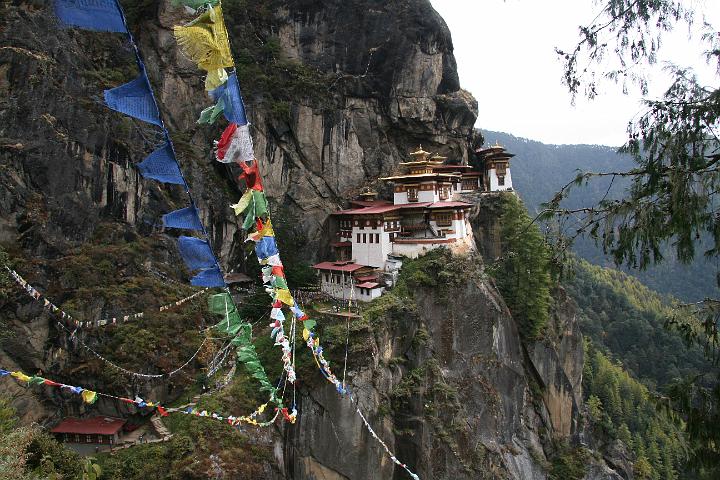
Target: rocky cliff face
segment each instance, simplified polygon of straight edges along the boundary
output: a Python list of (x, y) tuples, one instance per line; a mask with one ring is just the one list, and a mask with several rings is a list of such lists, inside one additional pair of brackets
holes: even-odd
[[(363, 359), (351, 371), (350, 388), (358, 394), (360, 404), (382, 436), (408, 465), (414, 465), (421, 478), (484, 478), (547, 479), (548, 458), (556, 453), (558, 443), (569, 442), (577, 435), (581, 401), (582, 342), (571, 303), (558, 291), (558, 301), (546, 340), (528, 345), (522, 342), (508, 309), (483, 270), (481, 259), (431, 254), (432, 260), (424, 259), (423, 270), (430, 276), (415, 282), (410, 278), (413, 294), (389, 293), (365, 314), (368, 323), (354, 328), (351, 343), (363, 351), (354, 353)], [(362, 426), (351, 402), (339, 398), (331, 386), (310, 391), (302, 400), (302, 415), (297, 426), (291, 427), (286, 462), (296, 478), (339, 479), (404, 478)]]
[[(141, 179), (133, 167), (159, 143), (157, 132), (103, 108), (99, 92), (133, 78), (136, 73), (124, 40), (119, 36), (58, 29), (45, 2), (2, 3), (0, 61), (0, 241), (29, 280), (59, 302), (92, 319), (176, 299), (187, 278), (177, 265), (174, 243), (158, 227), (160, 214), (185, 205), (182, 191)], [(257, 4), (227, 0), (226, 13), (253, 127), (257, 155), (269, 196), (290, 210), (309, 239), (305, 259), (322, 256), (326, 217), (356, 191), (390, 171), (418, 144), (457, 159), (466, 157), (477, 109), (475, 100), (459, 86), (449, 29), (426, 0), (280, 1)], [(445, 260), (450, 269), (430, 265), (428, 280), (416, 282), (413, 295), (384, 297), (354, 328), (348, 379), (360, 406), (392, 449), (425, 479), (460, 478), (546, 479), (547, 460), (560, 440), (571, 440), (578, 434), (581, 405), (582, 344), (572, 306), (559, 291), (547, 341), (523, 345), (512, 317), (484, 270), (481, 258)], [(241, 268), (244, 260), (239, 229), (228, 206), (239, 195), (232, 170), (211, 162), (210, 146), (220, 130), (196, 127), (194, 121), (206, 102), (199, 71), (178, 54), (170, 27), (189, 18), (169, 2), (123, 2), (138, 39), (182, 164), (222, 260), (230, 268)], [(363, 427), (353, 405), (327, 385), (302, 390), (299, 423), (274, 434), (275, 456), (285, 479), (404, 478)], [(122, 387), (106, 373), (37, 306), (15, 292), (0, 298), (0, 365), (123, 389), (121, 394), (152, 393), (156, 399), (170, 398), (168, 385)], [(150, 346), (126, 339), (114, 351), (129, 363), (141, 350), (154, 352), (137, 367), (165, 371), (184, 355), (176, 339), (202, 319), (198, 313), (168, 324), (164, 339)], [(6, 382), (25, 421), (48, 419), (68, 403), (47, 391), (42, 397)], [(492, 247), (496, 226), (481, 205), (473, 225), (482, 251)], [(117, 334), (81, 337), (92, 345), (109, 349)], [(142, 330), (132, 336), (146, 341)]]

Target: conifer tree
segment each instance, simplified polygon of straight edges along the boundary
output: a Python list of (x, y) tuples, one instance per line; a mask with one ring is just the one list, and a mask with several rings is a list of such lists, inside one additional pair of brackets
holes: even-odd
[(534, 339), (540, 336), (548, 320), (551, 300), (550, 291), (552, 281), (550, 273), (550, 253), (543, 237), (528, 215), (524, 206), (516, 195), (509, 193), (503, 195), (503, 213), (501, 217), (502, 233), (502, 257), (497, 265), (493, 268), (500, 290), (520, 328), (521, 334), (528, 339)]
[[(570, 50), (556, 50), (564, 64), (564, 82), (573, 97), (582, 93), (593, 99), (597, 94), (599, 81), (609, 80), (622, 83), (625, 90), (633, 82), (647, 95), (649, 79), (642, 69), (657, 62), (664, 34), (674, 29), (682, 29), (701, 39), (707, 62), (718, 66), (716, 76), (708, 85), (701, 84), (688, 65), (666, 67), (673, 79), (662, 98), (645, 100), (645, 111), (629, 122), (627, 142), (621, 150), (631, 155), (637, 163), (633, 169), (604, 172), (581, 172), (546, 205), (545, 217), (558, 225), (557, 216), (581, 218), (566, 234), (572, 238), (587, 233), (596, 238), (617, 263), (640, 268), (662, 261), (669, 250), (681, 261), (690, 262), (704, 248), (704, 256), (716, 259), (720, 256), (720, 216), (717, 212), (720, 186), (720, 30), (705, 21), (697, 4), (680, 0), (602, 0), (602, 12), (588, 25), (581, 27), (579, 42)], [(671, 397), (673, 405), (684, 417), (686, 429), (691, 438), (692, 464), (715, 478), (720, 478), (720, 424), (716, 420), (720, 415), (719, 379), (702, 378), (694, 385), (676, 389)], [(678, 329), (687, 340), (709, 348), (706, 353), (714, 360), (720, 360), (720, 298), (710, 298), (698, 304), (687, 306), (688, 314), (678, 316), (670, 325)], [(562, 206), (571, 189), (599, 177), (630, 178), (631, 186), (621, 199), (604, 199), (596, 205), (573, 210)], [(608, 57), (614, 58), (616, 67), (607, 69)]]

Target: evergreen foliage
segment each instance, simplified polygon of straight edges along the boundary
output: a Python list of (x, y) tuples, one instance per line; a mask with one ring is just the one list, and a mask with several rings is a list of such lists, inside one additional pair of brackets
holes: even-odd
[(540, 337), (548, 320), (551, 303), (550, 291), (553, 284), (551, 275), (550, 252), (537, 226), (533, 223), (521, 201), (514, 194), (503, 194), (503, 212), (500, 220), (502, 227), (501, 235), (502, 257), (490, 270), (497, 282), (498, 287), (519, 326), (521, 334), (527, 339), (534, 339)]
[[(497, 141), (517, 156), (512, 161), (513, 182), (517, 191), (525, 203), (532, 217), (542, 210), (542, 205), (567, 183), (573, 180), (578, 171), (632, 170), (634, 164), (630, 155), (618, 153), (615, 148), (593, 145), (549, 145), (504, 133), (484, 130), (485, 135), (493, 142)], [(717, 267), (716, 262), (709, 262), (704, 258), (700, 257), (686, 265), (678, 261), (669, 246), (663, 249), (664, 262), (641, 270), (618, 266), (621, 270), (641, 280), (643, 284), (658, 292), (671, 295), (683, 301), (698, 301), (716, 294), (717, 288), (715, 282)], [(571, 209), (590, 207), (605, 197), (615, 199), (621, 197), (623, 192), (630, 184), (629, 179), (598, 178), (579, 189), (572, 190), (563, 201), (564, 206)], [(612, 265), (612, 260), (592, 238), (578, 236), (572, 245), (572, 251), (582, 258), (596, 265)], [(703, 245), (708, 244), (709, 238), (703, 237)], [(572, 223), (575, 218), (567, 218), (567, 224)]]
[(564, 280), (563, 286), (578, 305), (581, 330), (597, 347), (601, 347), (623, 362), (623, 366), (648, 385), (662, 389), (675, 379), (691, 377), (712, 368), (700, 348), (687, 346), (678, 334), (664, 328), (665, 323), (678, 314), (669, 301), (647, 288), (635, 278), (613, 269), (594, 266), (582, 260), (572, 262), (573, 275)]
[(646, 387), (633, 378), (621, 365), (612, 361), (600, 350), (587, 341), (586, 346), (586, 360), (583, 379), (583, 389), (589, 413), (598, 432), (610, 440), (621, 440), (635, 455), (634, 469), (638, 477), (656, 480), (676, 479), (684, 467), (686, 440), (680, 426), (663, 410), (658, 410), (652, 395)]

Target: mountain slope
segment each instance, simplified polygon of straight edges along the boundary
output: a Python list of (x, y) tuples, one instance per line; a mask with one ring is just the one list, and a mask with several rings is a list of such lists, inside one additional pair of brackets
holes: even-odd
[[(492, 145), (496, 140), (512, 153), (516, 154), (511, 163), (514, 187), (525, 202), (530, 211), (538, 211), (542, 203), (549, 201), (562, 186), (574, 179), (578, 171), (620, 171), (629, 169), (634, 165), (630, 157), (616, 153), (614, 148), (594, 145), (549, 145), (500, 132), (483, 130), (486, 142)], [(716, 284), (717, 262), (704, 259), (701, 248), (694, 262), (688, 265), (678, 262), (669, 246), (665, 251), (665, 261), (644, 271), (622, 268), (625, 272), (637, 277), (647, 286), (661, 293), (670, 294), (684, 301), (698, 301), (708, 296), (713, 297), (719, 294)], [(628, 184), (627, 180), (617, 179), (611, 186), (608, 177), (591, 181), (587, 186), (576, 187), (565, 203), (569, 208), (577, 208), (591, 205), (600, 199), (609, 191), (609, 197), (620, 195)], [(573, 249), (579, 256), (597, 265), (613, 267), (613, 263), (591, 239), (578, 239)]]

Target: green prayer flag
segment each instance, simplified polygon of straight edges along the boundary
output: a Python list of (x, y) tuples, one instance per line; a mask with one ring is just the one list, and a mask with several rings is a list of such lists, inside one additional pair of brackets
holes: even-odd
[(253, 190), (253, 197), (255, 205), (255, 216), (261, 218), (267, 217), (268, 213), (268, 208), (267, 201), (265, 195), (263, 191)]
[(273, 286), (277, 288), (284, 289), (288, 289), (288, 286), (284, 278), (279, 276), (275, 276), (273, 282)]
[(316, 321), (314, 320), (307, 320), (303, 322), (303, 325), (305, 329), (310, 330), (316, 326)]
[(223, 315), (230, 311), (234, 311), (235, 309), (232, 299), (228, 293), (222, 293), (218, 294), (212, 295), (208, 297), (208, 307), (210, 312), (214, 314)]
[(212, 106), (205, 108), (201, 113), (197, 123), (202, 124), (214, 124), (218, 117), (223, 113), (224, 109), (224, 101), (221, 97), (216, 104)]
[(247, 210), (247, 212), (242, 228), (247, 231), (251, 230), (254, 227), (256, 214), (255, 202), (253, 200)]
[(45, 379), (41, 377), (36, 376), (32, 376), (27, 382), (29, 386), (38, 385), (42, 385), (45, 381)]

